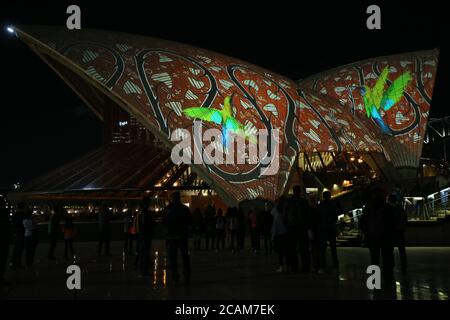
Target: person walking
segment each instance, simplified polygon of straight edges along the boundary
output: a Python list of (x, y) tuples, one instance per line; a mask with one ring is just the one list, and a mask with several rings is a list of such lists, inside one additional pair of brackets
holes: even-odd
[(150, 276), (151, 253), (152, 239), (153, 239), (155, 222), (152, 213), (149, 209), (150, 199), (147, 197), (143, 199), (139, 213), (136, 217), (137, 222), (136, 229), (140, 244), (139, 247), (139, 251), (137, 260), (140, 261), (139, 268), (140, 266), (140, 272), (139, 277), (146, 277)]
[(238, 226), (238, 234), (237, 238), (238, 240), (237, 249), (239, 250), (243, 250), (245, 246), (246, 227), (245, 220), (245, 216), (243, 211), (242, 208), (238, 208), (237, 210)]
[(389, 211), (394, 213), (395, 227), (393, 237), (393, 246), (398, 248), (399, 255), (400, 259), (400, 267), (402, 275), (407, 275), (407, 257), (405, 245), (405, 232), (407, 224), (407, 214), (401, 205), (398, 199), (396, 194), (391, 194), (388, 198)]
[(62, 206), (58, 204), (54, 207), (53, 212), (53, 213), (50, 217), (48, 224), (49, 246), (48, 259), (53, 260), (55, 260), (54, 251), (55, 251), (58, 239), (59, 232), (59, 228), (61, 217), (64, 216), (64, 210)]
[(22, 268), (22, 257), (25, 246), (25, 231), (23, 223), (24, 217), (25, 219), (27, 209), (25, 203), (21, 202), (17, 205), (17, 209), (13, 216), (12, 221), (12, 225), (14, 237), (14, 245), (12, 257), (12, 268), (13, 270), (17, 269)]
[(193, 227), (194, 245), (194, 249), (196, 250), (200, 250), (201, 248), (201, 239), (203, 234), (204, 228), (204, 220), (201, 212), (199, 208), (198, 208), (194, 210), (193, 217), (193, 222), (192, 229)]
[[(382, 271), (384, 280), (391, 285), (393, 284), (393, 269), (394, 265), (393, 244), (393, 237), (395, 229), (395, 214), (392, 207), (387, 205), (385, 199), (385, 194), (381, 188), (376, 188), (372, 191), (369, 203), (364, 207), (362, 215), (359, 222), (360, 224), (360, 228), (364, 236), (365, 244), (369, 249), (371, 260), (371, 264), (380, 266)], [(380, 254), (381, 252), (382, 264), (381, 266)]]
[(263, 240), (265, 253), (267, 255), (271, 255), (272, 253), (272, 244), (271, 237), (272, 239), (271, 233), (273, 221), (273, 217), (269, 209), (269, 204), (267, 201), (264, 205), (264, 210), (260, 213), (261, 229), (261, 235)]
[[(71, 260), (75, 258), (74, 247), (74, 243), (75, 229), (74, 225), (73, 220), (70, 216), (70, 215), (66, 214), (63, 229), (63, 233), (65, 248), (64, 253), (65, 251), (65, 260)], [(69, 254), (70, 251), (70, 256)]]
[(172, 193), (172, 203), (167, 207), (167, 211), (164, 217), (164, 221), (167, 232), (166, 240), (167, 238), (168, 260), (168, 265), (173, 283), (174, 285), (178, 285), (179, 281), (177, 256), (179, 250), (182, 256), (183, 270), (185, 284), (189, 285), (190, 283), (191, 270), (190, 261), (190, 257), (188, 245), (188, 233), (189, 227), (192, 222), (192, 218), (188, 207), (181, 203), (181, 196), (179, 191)]
[(291, 272), (298, 272), (298, 264), (297, 247), (299, 247), (302, 265), (302, 273), (310, 273), (311, 268), (310, 238), (309, 234), (311, 231), (310, 210), (308, 201), (302, 197), (302, 188), (297, 185), (293, 187), (293, 195), (288, 199), (284, 215), (284, 222), (287, 229), (287, 264)]
[(229, 232), (230, 234), (230, 247), (233, 253), (234, 252), (239, 249), (238, 241), (239, 225), (238, 212), (236, 207), (232, 207), (228, 209), (227, 217), (228, 223), (227, 222)]
[(326, 249), (329, 244), (334, 271), (339, 272), (339, 267), (336, 243), (336, 223), (341, 212), (341, 208), (335, 201), (331, 200), (331, 191), (324, 191), (322, 195), (323, 199), (317, 207), (316, 212), (316, 218), (317, 216), (315, 231), (316, 229), (315, 238), (317, 247), (318, 273), (324, 273), (326, 265)]
[(260, 247), (260, 237), (259, 230), (258, 219), (256, 211), (255, 211), (253, 207), (249, 212), (248, 215), (248, 221), (250, 232), (252, 251), (253, 249), (254, 253), (259, 253)]
[(26, 267), (31, 268), (33, 264), (34, 260), (35, 253), (38, 242), (38, 238), (39, 236), (38, 231), (37, 224), (32, 214), (31, 210), (27, 209), (25, 217), (23, 221), (24, 229), (25, 255), (26, 257)]
[(215, 229), (216, 231), (216, 253), (220, 250), (224, 250), (225, 246), (225, 231), (226, 223), (224, 215), (223, 217), (223, 213), (222, 209), (218, 209), (216, 219)]
[(207, 206), (205, 209), (204, 214), (206, 228), (205, 239), (205, 244), (206, 250), (208, 250), (211, 244), (211, 249), (214, 250), (215, 246), (215, 239), (216, 233), (215, 229), (216, 211), (213, 205), (212, 200)]
[(133, 244), (135, 233), (136, 235), (135, 228), (133, 222), (133, 217), (131, 213), (129, 213), (124, 216), (123, 223), (124, 245), (123, 249), (123, 253), (128, 256), (129, 255), (133, 255)]
[(99, 222), (99, 235), (98, 252), (98, 256), (101, 256), (104, 247), (105, 254), (107, 256), (111, 256), (110, 249), (110, 210), (105, 202), (102, 205), (100, 210), (98, 224)]
[(5, 280), (4, 276), (9, 252), (11, 233), (10, 212), (7, 207), (7, 203), (3, 196), (1, 196), (0, 203), (0, 287), (9, 283), (9, 282)]
[(273, 216), (273, 222), (271, 230), (271, 234), (273, 239), (274, 245), (274, 249), (277, 254), (278, 258), (278, 268), (276, 271), (280, 273), (285, 270), (286, 250), (286, 239), (287, 231), (283, 221), (283, 213), (285, 209), (286, 201), (286, 196), (281, 196), (273, 207), (271, 211), (271, 215)]

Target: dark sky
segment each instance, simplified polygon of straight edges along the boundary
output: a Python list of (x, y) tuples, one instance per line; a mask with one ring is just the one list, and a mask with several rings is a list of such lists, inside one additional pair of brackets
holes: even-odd
[[(156, 1), (124, 1), (67, 2), (61, 1), (47, 2), (43, 1), (23, 2), (18, 1), (0, 2), (1, 91), (0, 124), (1, 153), (0, 160), (0, 189), (8, 188), (16, 181), (24, 182), (91, 150), (101, 143), (101, 124), (76, 95), (37, 57), (19, 40), (4, 31), (4, 27), (9, 24), (29, 24), (66, 26), (66, 9), (69, 4), (79, 4), (82, 11), (82, 27), (122, 31), (184, 42), (246, 60), (294, 79), (298, 79), (334, 67), (366, 58), (411, 51), (440, 48), (441, 54), (431, 113), (432, 118), (448, 115), (450, 56), (448, 36), (450, 24), (443, 1), (391, 1), (387, 2), (341, 1), (313, 1), (307, 5), (302, 1), (258, 1), (253, 3), (244, 1), (184, 1), (182, 5), (175, 1), (160, 1), (159, 5), (155, 6)], [(366, 28), (366, 9), (369, 4), (378, 4), (382, 11), (382, 30), (371, 31)]]

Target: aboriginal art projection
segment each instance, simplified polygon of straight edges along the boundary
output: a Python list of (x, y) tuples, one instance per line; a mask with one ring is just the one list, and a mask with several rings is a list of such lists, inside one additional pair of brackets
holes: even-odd
[[(279, 166), (275, 174), (263, 175), (273, 143), (267, 140), (268, 151), (255, 162), (248, 161), (242, 164), (193, 164), (192, 168), (228, 203), (257, 198), (273, 200), (283, 193), (299, 153), (330, 152), (381, 153), (395, 167), (417, 167), (430, 106), (437, 66), (438, 51), (425, 51), (371, 59), (331, 70), (297, 82), (249, 63), (220, 54), (183, 44), (130, 34), (85, 29), (74, 32), (52, 27), (23, 26), (16, 29), (16, 34), (58, 73), (101, 119), (105, 108), (114, 103), (130, 114), (163, 142), (170, 151), (176, 143), (169, 139), (176, 129), (185, 129), (192, 134), (195, 120), (201, 121), (202, 128), (217, 128), (225, 139), (230, 131), (246, 137), (249, 145), (259, 143), (253, 136), (263, 128), (270, 134), (276, 130), (280, 132), (276, 143), (279, 153)], [(212, 143), (207, 141), (196, 148), (203, 149)]]

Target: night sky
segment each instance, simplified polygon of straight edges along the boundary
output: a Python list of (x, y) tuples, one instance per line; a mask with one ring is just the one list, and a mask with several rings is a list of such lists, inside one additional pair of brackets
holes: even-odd
[[(5, 31), (6, 25), (27, 24), (65, 26), (67, 16), (66, 9), (69, 4), (78, 4), (82, 11), (82, 27), (134, 33), (182, 42), (229, 55), (248, 61), (296, 80), (330, 68), (368, 58), (405, 52), (441, 48), (440, 62), (431, 111), (431, 117), (448, 116), (450, 55), (448, 31), (450, 24), (443, 1), (428, 1), (424, 2), (408, 1), (391, 1), (387, 2), (341, 1), (326, 2), (318, 0), (307, 6), (301, 1), (260, 1), (242, 6), (243, 0), (238, 2), (226, 1), (186, 1), (179, 5), (176, 1), (163, 1), (155, 7), (155, 1), (128, 1), (123, 2), (113, 1), (95, 1), (95, 5), (91, 2), (69, 1), (39, 2), (1, 1), (0, 8), (1, 89), (0, 126), (1, 151), (0, 162), (0, 190), (10, 188), (15, 181), (24, 182), (59, 166), (101, 145), (101, 123), (61, 79), (22, 42)], [(369, 4), (378, 4), (382, 11), (382, 30), (371, 31), (366, 28), (366, 9)], [(426, 156), (440, 157), (441, 144), (425, 149)]]

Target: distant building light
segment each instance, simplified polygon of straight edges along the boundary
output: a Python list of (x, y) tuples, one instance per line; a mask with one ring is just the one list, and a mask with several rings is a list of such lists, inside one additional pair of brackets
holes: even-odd
[(343, 185), (342, 183), (343, 187), (348, 187), (352, 185), (351, 182), (352, 181), (347, 180), (343, 180)]
[(359, 164), (363, 163), (363, 159), (362, 158), (358, 158), (357, 162), (358, 160), (358, 163), (361, 163)]
[(309, 193), (307, 194), (311, 193), (318, 192), (318, 188), (314, 188), (308, 187), (306, 189), (306, 193)]

